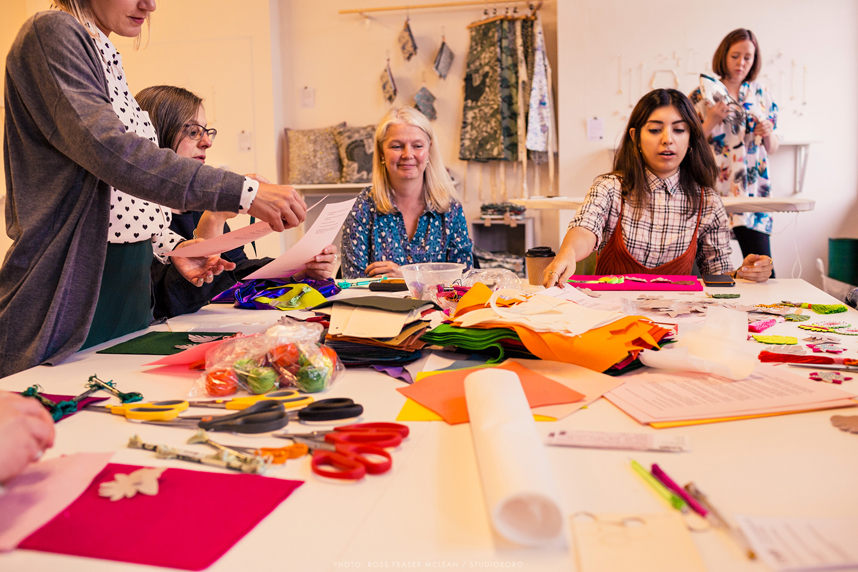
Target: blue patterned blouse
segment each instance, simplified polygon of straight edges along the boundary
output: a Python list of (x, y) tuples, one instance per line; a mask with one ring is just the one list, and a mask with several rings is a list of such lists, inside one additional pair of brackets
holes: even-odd
[(343, 226), (341, 248), (344, 278), (364, 277), (366, 268), (372, 262), (383, 260), (392, 261), (399, 265), (428, 262), (455, 262), (465, 264), (468, 268), (472, 266), (472, 243), (469, 236), (467, 224), (461, 204), (455, 200), (447, 213), (440, 213), (427, 210), (419, 217), (417, 229), (412, 239), (408, 238), (402, 214), (397, 209), (387, 215), (379, 213), (370, 194), (371, 187), (367, 187), (359, 195)]

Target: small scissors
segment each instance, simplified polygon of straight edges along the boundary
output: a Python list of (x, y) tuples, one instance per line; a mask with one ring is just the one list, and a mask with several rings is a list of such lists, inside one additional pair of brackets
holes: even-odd
[(124, 415), (127, 419), (131, 419), (145, 421), (169, 421), (177, 418), (181, 412), (187, 410), (189, 406), (189, 402), (181, 400), (171, 400), (146, 403), (127, 403), (120, 405), (109, 405), (105, 406), (97, 405), (89, 405), (84, 408), (86, 410), (106, 412), (118, 415)]
[(291, 409), (308, 405), (315, 401), (313, 397), (301, 395), (296, 390), (279, 390), (265, 394), (207, 401), (193, 401), (188, 404), (193, 407), (218, 408), (222, 408), (234, 410), (241, 410), (259, 401), (266, 400), (273, 400), (282, 402), (286, 408)]
[(298, 443), (294, 443), (286, 447), (274, 448), (265, 447), (260, 448), (232, 446), (229, 448), (242, 452), (265, 458), (270, 458), (271, 464), (283, 464), (289, 459), (299, 458), (309, 453), (309, 449), (306, 445)]
[[(385, 448), (398, 446), (409, 433), (409, 427), (394, 423), (364, 423), (337, 427), (330, 431), (319, 431), (303, 434), (274, 434), (275, 437), (290, 439), (295, 443), (305, 445), (314, 452), (311, 464), (313, 472), (321, 476), (337, 479), (358, 480), (368, 474), (381, 474), (388, 471), (392, 465), (392, 458)], [(323, 468), (327, 466), (333, 467), (334, 470)], [(379, 456), (382, 460), (373, 460)]]

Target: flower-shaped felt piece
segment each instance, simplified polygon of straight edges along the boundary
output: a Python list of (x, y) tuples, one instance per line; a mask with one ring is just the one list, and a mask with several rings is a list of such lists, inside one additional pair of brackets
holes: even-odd
[(116, 501), (125, 498), (132, 498), (139, 492), (143, 494), (152, 496), (158, 494), (158, 479), (167, 468), (143, 468), (128, 474), (116, 474), (114, 480), (104, 482), (99, 485), (98, 494), (104, 497), (109, 497), (111, 501)]
[(844, 375), (839, 372), (834, 372), (826, 371), (824, 372), (814, 372), (810, 373), (810, 379), (816, 381), (820, 381), (835, 384), (842, 384), (843, 381), (847, 381), (852, 379), (852, 377)]
[(847, 335), (854, 336), (858, 335), (858, 328), (839, 328), (831, 331), (834, 333), (842, 335)]
[(818, 321), (811, 324), (818, 327), (832, 329), (847, 328), (851, 327), (851, 324), (843, 321), (831, 320), (825, 321)]
[(813, 350), (814, 353), (827, 353), (838, 354), (847, 350), (837, 344), (827, 343), (822, 344), (807, 344), (809, 348)]
[(836, 415), (831, 417), (831, 421), (832, 425), (843, 431), (858, 434), (858, 415), (846, 416)]
[(802, 340), (808, 342), (813, 342), (819, 344), (836, 344), (840, 342), (839, 338), (834, 336), (820, 335), (812, 335)]
[(752, 337), (758, 342), (766, 344), (789, 345), (794, 345), (798, 343), (797, 338), (791, 336), (771, 335), (753, 335)]

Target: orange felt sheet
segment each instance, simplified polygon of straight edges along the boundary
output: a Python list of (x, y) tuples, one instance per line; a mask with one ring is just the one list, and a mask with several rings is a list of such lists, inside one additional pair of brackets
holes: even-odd
[[(396, 389), (402, 394), (438, 414), (451, 425), (469, 422), (464, 386), (464, 378), (475, 371), (488, 368), (471, 368), (451, 371), (429, 376), (409, 386)], [(584, 395), (542, 375), (534, 372), (512, 361), (508, 361), (494, 368), (512, 371), (518, 375), (529, 404), (532, 407), (570, 403), (584, 399)]]
[[(593, 329), (579, 336), (571, 336), (555, 332), (537, 332), (523, 326), (512, 326), (527, 349), (541, 359), (575, 364), (596, 371), (602, 372), (624, 359), (631, 353), (636, 354), (639, 350), (657, 347), (658, 342), (670, 331), (655, 324), (650, 320), (641, 316), (626, 316), (607, 325)], [(491, 290), (483, 284), (477, 283), (459, 301), (454, 318), (454, 326), (456, 318), (471, 310), (485, 307), (492, 294)], [(475, 328), (486, 329), (500, 327), (495, 325), (476, 325)], [(511, 305), (507, 300), (502, 305)]]

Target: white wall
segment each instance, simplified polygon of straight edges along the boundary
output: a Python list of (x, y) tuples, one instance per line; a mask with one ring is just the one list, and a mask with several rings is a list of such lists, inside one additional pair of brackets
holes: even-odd
[[(776, 214), (772, 240), (774, 264), (779, 277), (789, 277), (798, 258), (803, 268), (801, 277), (819, 286), (821, 282), (813, 261), (819, 257), (827, 262), (827, 237), (858, 237), (858, 129), (858, 105), (855, 98), (858, 80), (854, 54), (858, 53), (858, 4), (852, 0), (809, 2), (798, 0), (758, 0), (722, 10), (707, 2), (684, 2), (666, 7), (651, 0), (613, 0), (609, 2), (558, 2), (558, 70), (561, 195), (584, 195), (596, 175), (610, 170), (610, 147), (616, 143), (633, 104), (648, 89), (655, 68), (678, 68), (681, 91), (688, 93), (696, 86), (698, 73), (711, 68), (712, 55), (726, 33), (742, 26), (756, 33), (763, 57), (762, 79), (770, 84), (781, 111), (780, 134), (788, 140), (819, 140), (811, 147), (803, 196), (817, 200), (815, 211), (799, 215), (795, 229), (796, 214)], [(787, 147), (771, 158), (775, 197), (792, 195), (793, 150)], [(585, 121), (589, 116), (605, 119), (605, 142), (587, 142)], [(654, 87), (672, 87), (672, 75), (660, 74)], [(805, 101), (803, 74), (804, 65), (808, 71)], [(618, 54), (623, 55), (620, 69)]]
[[(438, 118), (433, 124), (446, 165), (457, 181), (463, 180), (467, 163), (458, 159), (460, 130), (462, 114), (464, 66), (469, 42), (468, 24), (482, 17), (483, 8), (471, 7), (411, 10), (408, 14), (419, 52), (409, 61), (405, 61), (396, 41), (406, 18), (406, 11), (373, 12), (368, 21), (359, 15), (339, 15), (339, 10), (361, 7), (351, 0), (326, 0), (322, 3), (303, 0), (279, 0), (280, 39), (282, 70), (283, 118), (278, 130), (282, 138), (283, 128), (303, 129), (325, 127), (345, 121), (354, 126), (375, 124), (391, 106), (383, 99), (379, 79), (386, 63), (386, 53), (390, 51), (391, 65), (398, 91), (394, 106), (414, 105), (413, 96), (424, 84), (437, 98), (435, 102)], [(551, 65), (556, 66), (556, 3), (548, 0), (541, 11)], [(477, 190), (481, 166), (474, 164), (468, 168), (465, 210), (468, 220), (479, 218), (479, 203)], [(441, 42), (442, 26), (455, 58), (446, 79), (440, 79), (431, 67)], [(491, 183), (501, 192), (495, 164), (483, 170), (484, 202), (489, 202)], [(540, 188), (533, 189), (533, 167), (529, 167), (530, 194), (547, 194), (547, 167), (540, 171)], [(300, 90), (306, 86), (315, 90), (315, 108), (300, 108)], [(520, 184), (516, 185), (515, 168), (506, 166), (507, 191), (520, 194)], [(399, 0), (373, 0), (368, 6), (376, 7), (404, 5)]]

